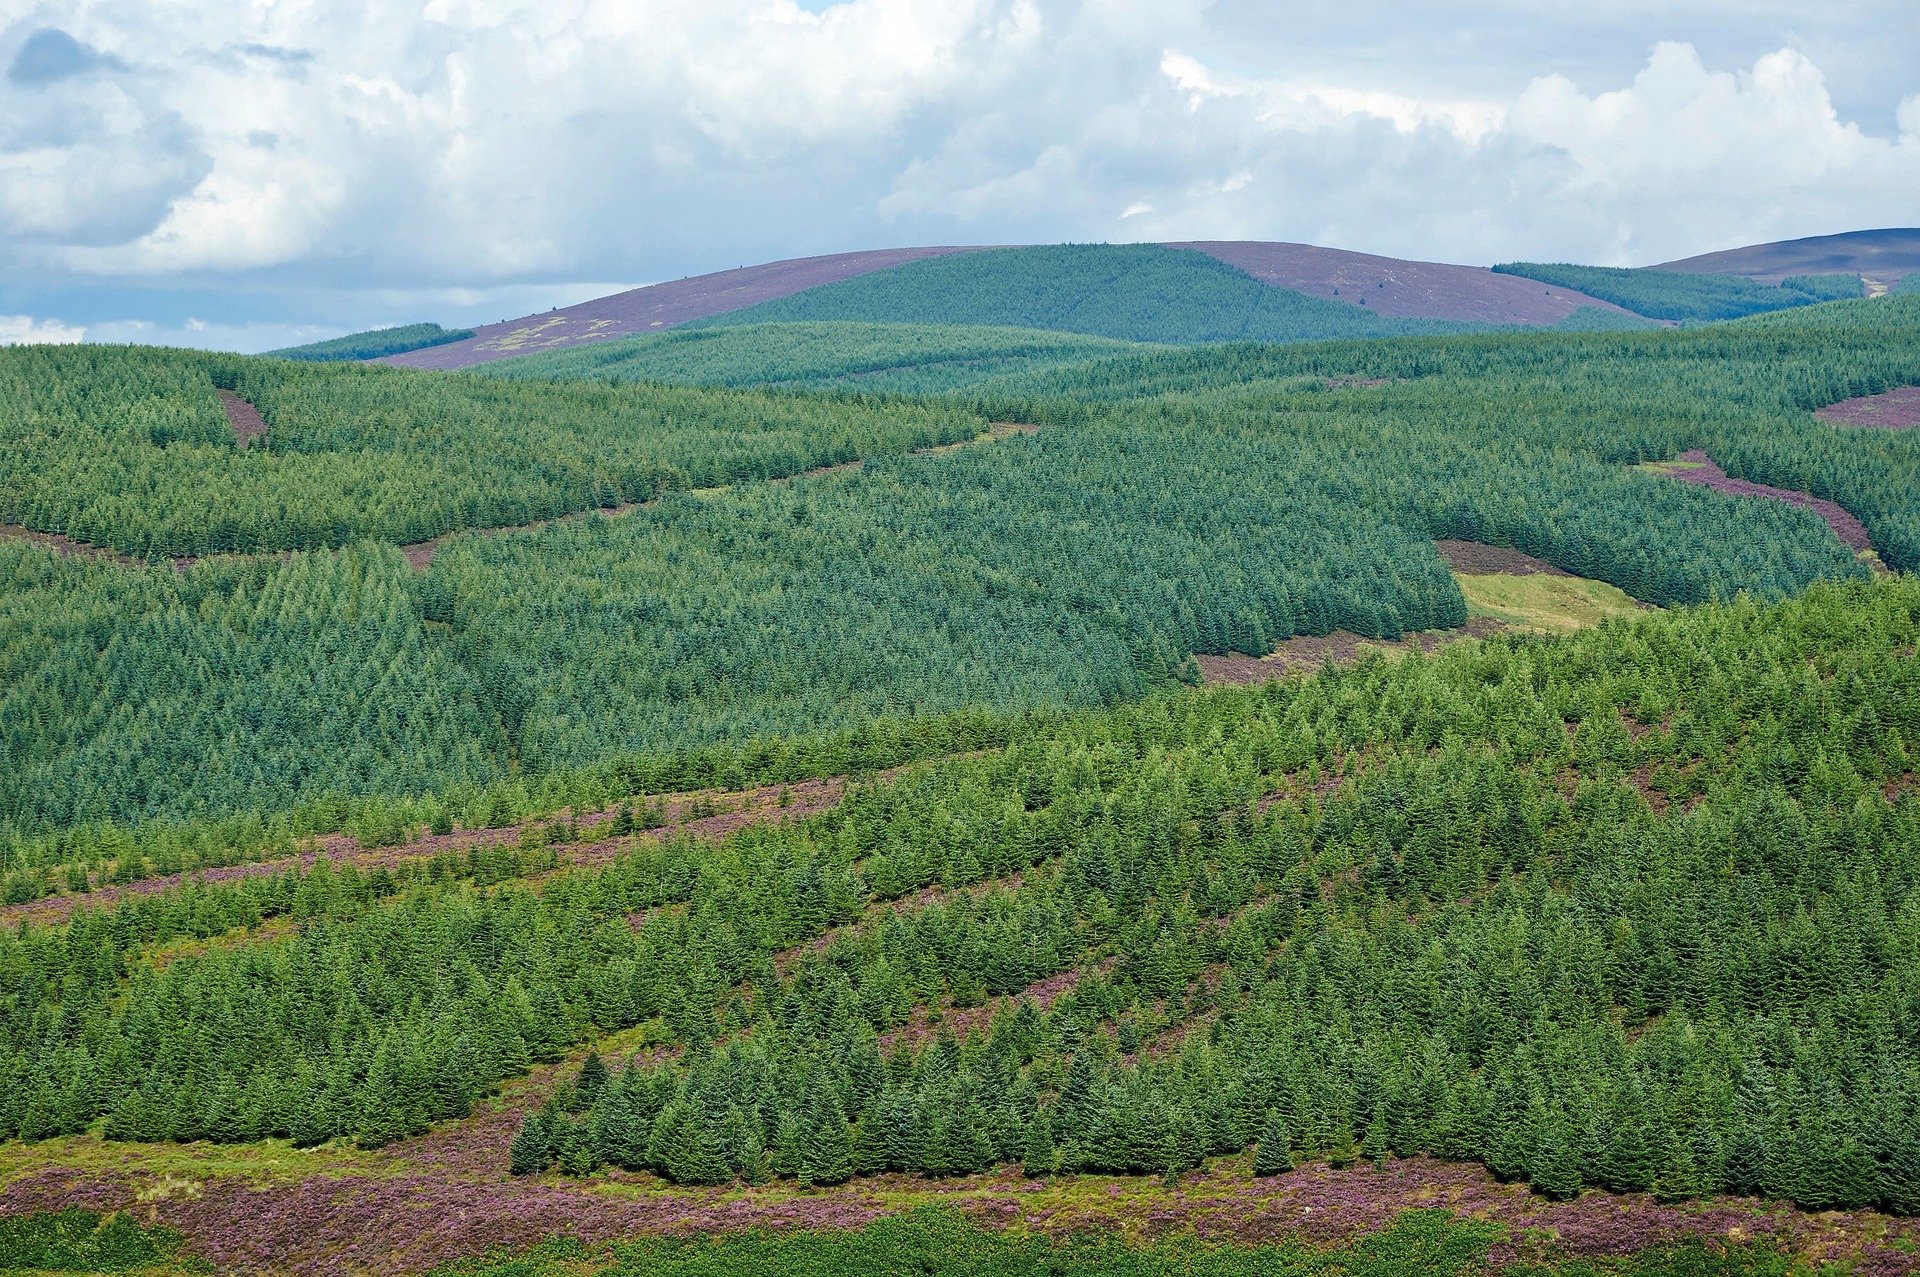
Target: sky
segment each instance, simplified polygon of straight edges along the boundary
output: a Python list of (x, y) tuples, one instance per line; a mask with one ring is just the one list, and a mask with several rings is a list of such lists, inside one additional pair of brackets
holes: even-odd
[(425, 0), (0, 0), (0, 341), (132, 341), (254, 350), (390, 323), (488, 323), (646, 283), (781, 258), (880, 246), (1224, 238), (1290, 240), (1399, 256), (1483, 264), (1519, 258), (1636, 266), (1764, 240), (1920, 223), (1920, 4), (1913, 0), (1343, 0)]

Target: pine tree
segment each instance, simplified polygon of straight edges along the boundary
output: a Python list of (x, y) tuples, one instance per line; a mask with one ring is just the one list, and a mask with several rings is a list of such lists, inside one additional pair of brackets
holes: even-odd
[(646, 1137), (631, 1103), (620, 1087), (603, 1087), (602, 1095), (592, 1114), (592, 1142), (598, 1160), (628, 1170), (638, 1170), (646, 1164)]
[(550, 1142), (550, 1121), (544, 1113), (533, 1112), (525, 1118), (510, 1147), (510, 1172), (515, 1175), (534, 1174), (545, 1170), (551, 1161)]
[(1269, 1111), (1256, 1148), (1254, 1163), (1254, 1175), (1261, 1177), (1269, 1177), (1286, 1173), (1294, 1169), (1291, 1134), (1278, 1109)]
[(1616, 1192), (1636, 1192), (1649, 1190), (1661, 1168), (1662, 1150), (1655, 1146), (1649, 1124), (1636, 1103), (1629, 1101), (1617, 1106), (1614, 1120), (1609, 1127), (1597, 1170), (1601, 1184)]
[(591, 1107), (599, 1098), (609, 1082), (609, 1072), (597, 1051), (590, 1053), (576, 1077), (575, 1086), (582, 1103)]
[(732, 1172), (725, 1159), (718, 1124), (707, 1122), (698, 1105), (683, 1096), (666, 1105), (656, 1122), (647, 1148), (647, 1162), (666, 1178), (679, 1185), (710, 1185), (724, 1183), (732, 1178)]
[(1028, 1178), (1038, 1178), (1052, 1175), (1058, 1168), (1058, 1152), (1054, 1142), (1051, 1119), (1046, 1112), (1037, 1113), (1029, 1124), (1023, 1154), (1023, 1171)]
[(1579, 1156), (1561, 1120), (1553, 1119), (1546, 1123), (1539, 1136), (1539, 1142), (1532, 1153), (1527, 1173), (1532, 1188), (1543, 1196), (1557, 1200), (1570, 1200), (1578, 1196), (1583, 1187)]
[(726, 1119), (723, 1140), (726, 1158), (741, 1179), (750, 1184), (763, 1184), (773, 1176), (772, 1160), (766, 1146), (757, 1115), (745, 1104), (735, 1104), (730, 1108)]
[(854, 1167), (854, 1147), (853, 1134), (837, 1095), (826, 1081), (823, 1070), (817, 1073), (806, 1102), (799, 1160), (799, 1179), (804, 1185), (827, 1186), (841, 1183), (851, 1177)]
[(1884, 1151), (1878, 1174), (1881, 1206), (1890, 1213), (1903, 1216), (1920, 1215), (1920, 1133), (1912, 1125), (1902, 1123), (1883, 1143)]
[(1761, 1131), (1748, 1125), (1738, 1132), (1729, 1146), (1725, 1162), (1724, 1183), (1727, 1191), (1738, 1196), (1758, 1196), (1763, 1193), (1768, 1167), (1768, 1154)]
[(887, 1169), (888, 1156), (885, 1115), (888, 1104), (887, 1096), (876, 1096), (867, 1102), (856, 1125), (855, 1170), (857, 1174), (870, 1175), (879, 1173)]
[(886, 1166), (893, 1171), (914, 1172), (924, 1170), (926, 1142), (920, 1107), (915, 1096), (910, 1091), (895, 1094), (885, 1108), (883, 1139), (886, 1150)]

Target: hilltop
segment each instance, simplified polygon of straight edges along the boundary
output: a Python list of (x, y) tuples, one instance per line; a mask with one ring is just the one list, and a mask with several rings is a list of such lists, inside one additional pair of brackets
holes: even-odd
[(1718, 273), (1744, 276), (1760, 282), (1775, 284), (1790, 276), (1841, 273), (1859, 274), (1866, 279), (1869, 293), (1889, 291), (1911, 273), (1920, 272), (1920, 228), (1889, 228), (1851, 232), (1760, 244), (1707, 253), (1659, 264), (1651, 269), (1689, 273)]
[[(1184, 241), (1156, 245), (942, 246), (869, 250), (773, 262), (655, 284), (458, 334), (431, 333), (398, 354), (387, 333), (361, 334), (291, 354), (334, 358), (349, 350), (404, 367), (451, 370), (697, 325), (835, 320), (924, 324), (977, 324), (1171, 343), (1223, 340), (1317, 340), (1468, 328), (1629, 327), (1687, 319), (1719, 319), (1836, 297), (1885, 294), (1920, 263), (1920, 230), (1880, 230), (1745, 247), (1632, 270), (1517, 264), (1487, 267), (1411, 260), (1306, 244), (1256, 241)], [(1821, 282), (1808, 296), (1776, 290), (1810, 277)], [(1169, 325), (1153, 311), (1180, 307), (1189, 317)], [(1282, 324), (1250, 316), (1275, 310), (1289, 316)], [(1101, 259), (1091, 272), (1069, 260)], [(1128, 309), (1137, 317), (1117, 322), (1114, 313)]]
[[(1409, 261), (1300, 244), (1213, 241), (1162, 245), (1194, 252), (1192, 271), (1205, 277), (1208, 257), (1272, 288), (1284, 304), (1296, 305), (1308, 298), (1332, 301), (1385, 318), (1481, 324), (1554, 325), (1582, 310), (1627, 315), (1620, 307), (1569, 289), (1543, 287), (1499, 275), (1486, 268)], [(386, 358), (386, 362), (417, 368), (456, 369), (526, 354), (663, 331), (696, 321), (734, 313), (829, 286), (960, 253), (986, 253), (994, 250), (978, 246), (876, 250), (776, 262), (652, 285), (540, 314), (477, 328), (471, 338)], [(1349, 321), (1336, 318), (1312, 331), (1319, 338), (1351, 335)], [(942, 322), (931, 314), (903, 313), (889, 317), (912, 322)]]

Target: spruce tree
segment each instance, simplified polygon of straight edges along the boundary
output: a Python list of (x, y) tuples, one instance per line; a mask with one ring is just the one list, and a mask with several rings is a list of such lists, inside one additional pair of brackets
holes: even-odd
[(632, 1104), (620, 1087), (604, 1087), (601, 1097), (592, 1114), (592, 1141), (598, 1160), (629, 1170), (641, 1169), (646, 1163), (646, 1138)]
[(1724, 1186), (1728, 1192), (1738, 1196), (1760, 1196), (1763, 1192), (1767, 1174), (1768, 1156), (1762, 1132), (1749, 1125), (1738, 1132), (1729, 1145), (1725, 1161)]
[(1920, 1132), (1910, 1124), (1902, 1123), (1883, 1142), (1883, 1157), (1878, 1170), (1879, 1201), (1883, 1209), (1892, 1214), (1904, 1216), (1920, 1215)]
[(609, 1072), (596, 1050), (589, 1054), (576, 1077), (575, 1087), (583, 1105), (589, 1107), (596, 1103), (609, 1082)]
[(871, 1098), (863, 1108), (855, 1129), (855, 1172), (862, 1175), (877, 1174), (887, 1169), (888, 1156), (885, 1115), (889, 1098), (882, 1095)]
[(551, 1161), (549, 1137), (551, 1123), (544, 1113), (534, 1112), (528, 1114), (510, 1145), (510, 1172), (515, 1175), (534, 1174), (545, 1170)]
[(1291, 1135), (1287, 1124), (1277, 1109), (1268, 1112), (1255, 1153), (1253, 1173), (1261, 1178), (1283, 1174), (1294, 1169)]
[(1052, 1175), (1058, 1167), (1058, 1153), (1054, 1141), (1050, 1116), (1045, 1112), (1039, 1112), (1028, 1125), (1023, 1153), (1023, 1171), (1028, 1178), (1038, 1178)]
[(1530, 1159), (1527, 1176), (1534, 1191), (1554, 1200), (1570, 1200), (1578, 1196), (1583, 1187), (1579, 1157), (1562, 1121), (1553, 1120), (1546, 1123)]
[(823, 1070), (818, 1072), (806, 1102), (799, 1160), (799, 1178), (802, 1183), (815, 1186), (828, 1186), (841, 1183), (851, 1177), (854, 1167), (853, 1135), (838, 1096), (826, 1081)]

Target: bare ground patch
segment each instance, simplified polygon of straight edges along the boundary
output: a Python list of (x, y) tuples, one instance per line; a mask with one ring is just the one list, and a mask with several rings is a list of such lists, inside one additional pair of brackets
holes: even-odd
[(255, 406), (231, 391), (222, 389), (217, 392), (238, 446), (243, 449), (248, 448), (252, 439), (266, 434), (268, 426)]
[(1338, 667), (1354, 663), (1369, 649), (1392, 653), (1417, 650), (1428, 654), (1448, 644), (1471, 638), (1484, 638), (1509, 631), (1509, 627), (1491, 618), (1477, 617), (1457, 629), (1413, 632), (1398, 640), (1372, 639), (1341, 629), (1324, 636), (1299, 636), (1282, 641), (1271, 653), (1261, 658), (1239, 653), (1220, 655), (1197, 655), (1195, 659), (1208, 683), (1256, 683), (1298, 672), (1310, 672), (1330, 663)]
[(1468, 575), (1500, 574), (1518, 576), (1541, 575), (1567, 577), (1571, 574), (1547, 562), (1513, 548), (1455, 539), (1435, 539), (1434, 545), (1453, 572)]
[(1878, 395), (1858, 397), (1817, 409), (1815, 416), (1834, 425), (1853, 428), (1900, 430), (1920, 427), (1920, 385), (1893, 389)]

